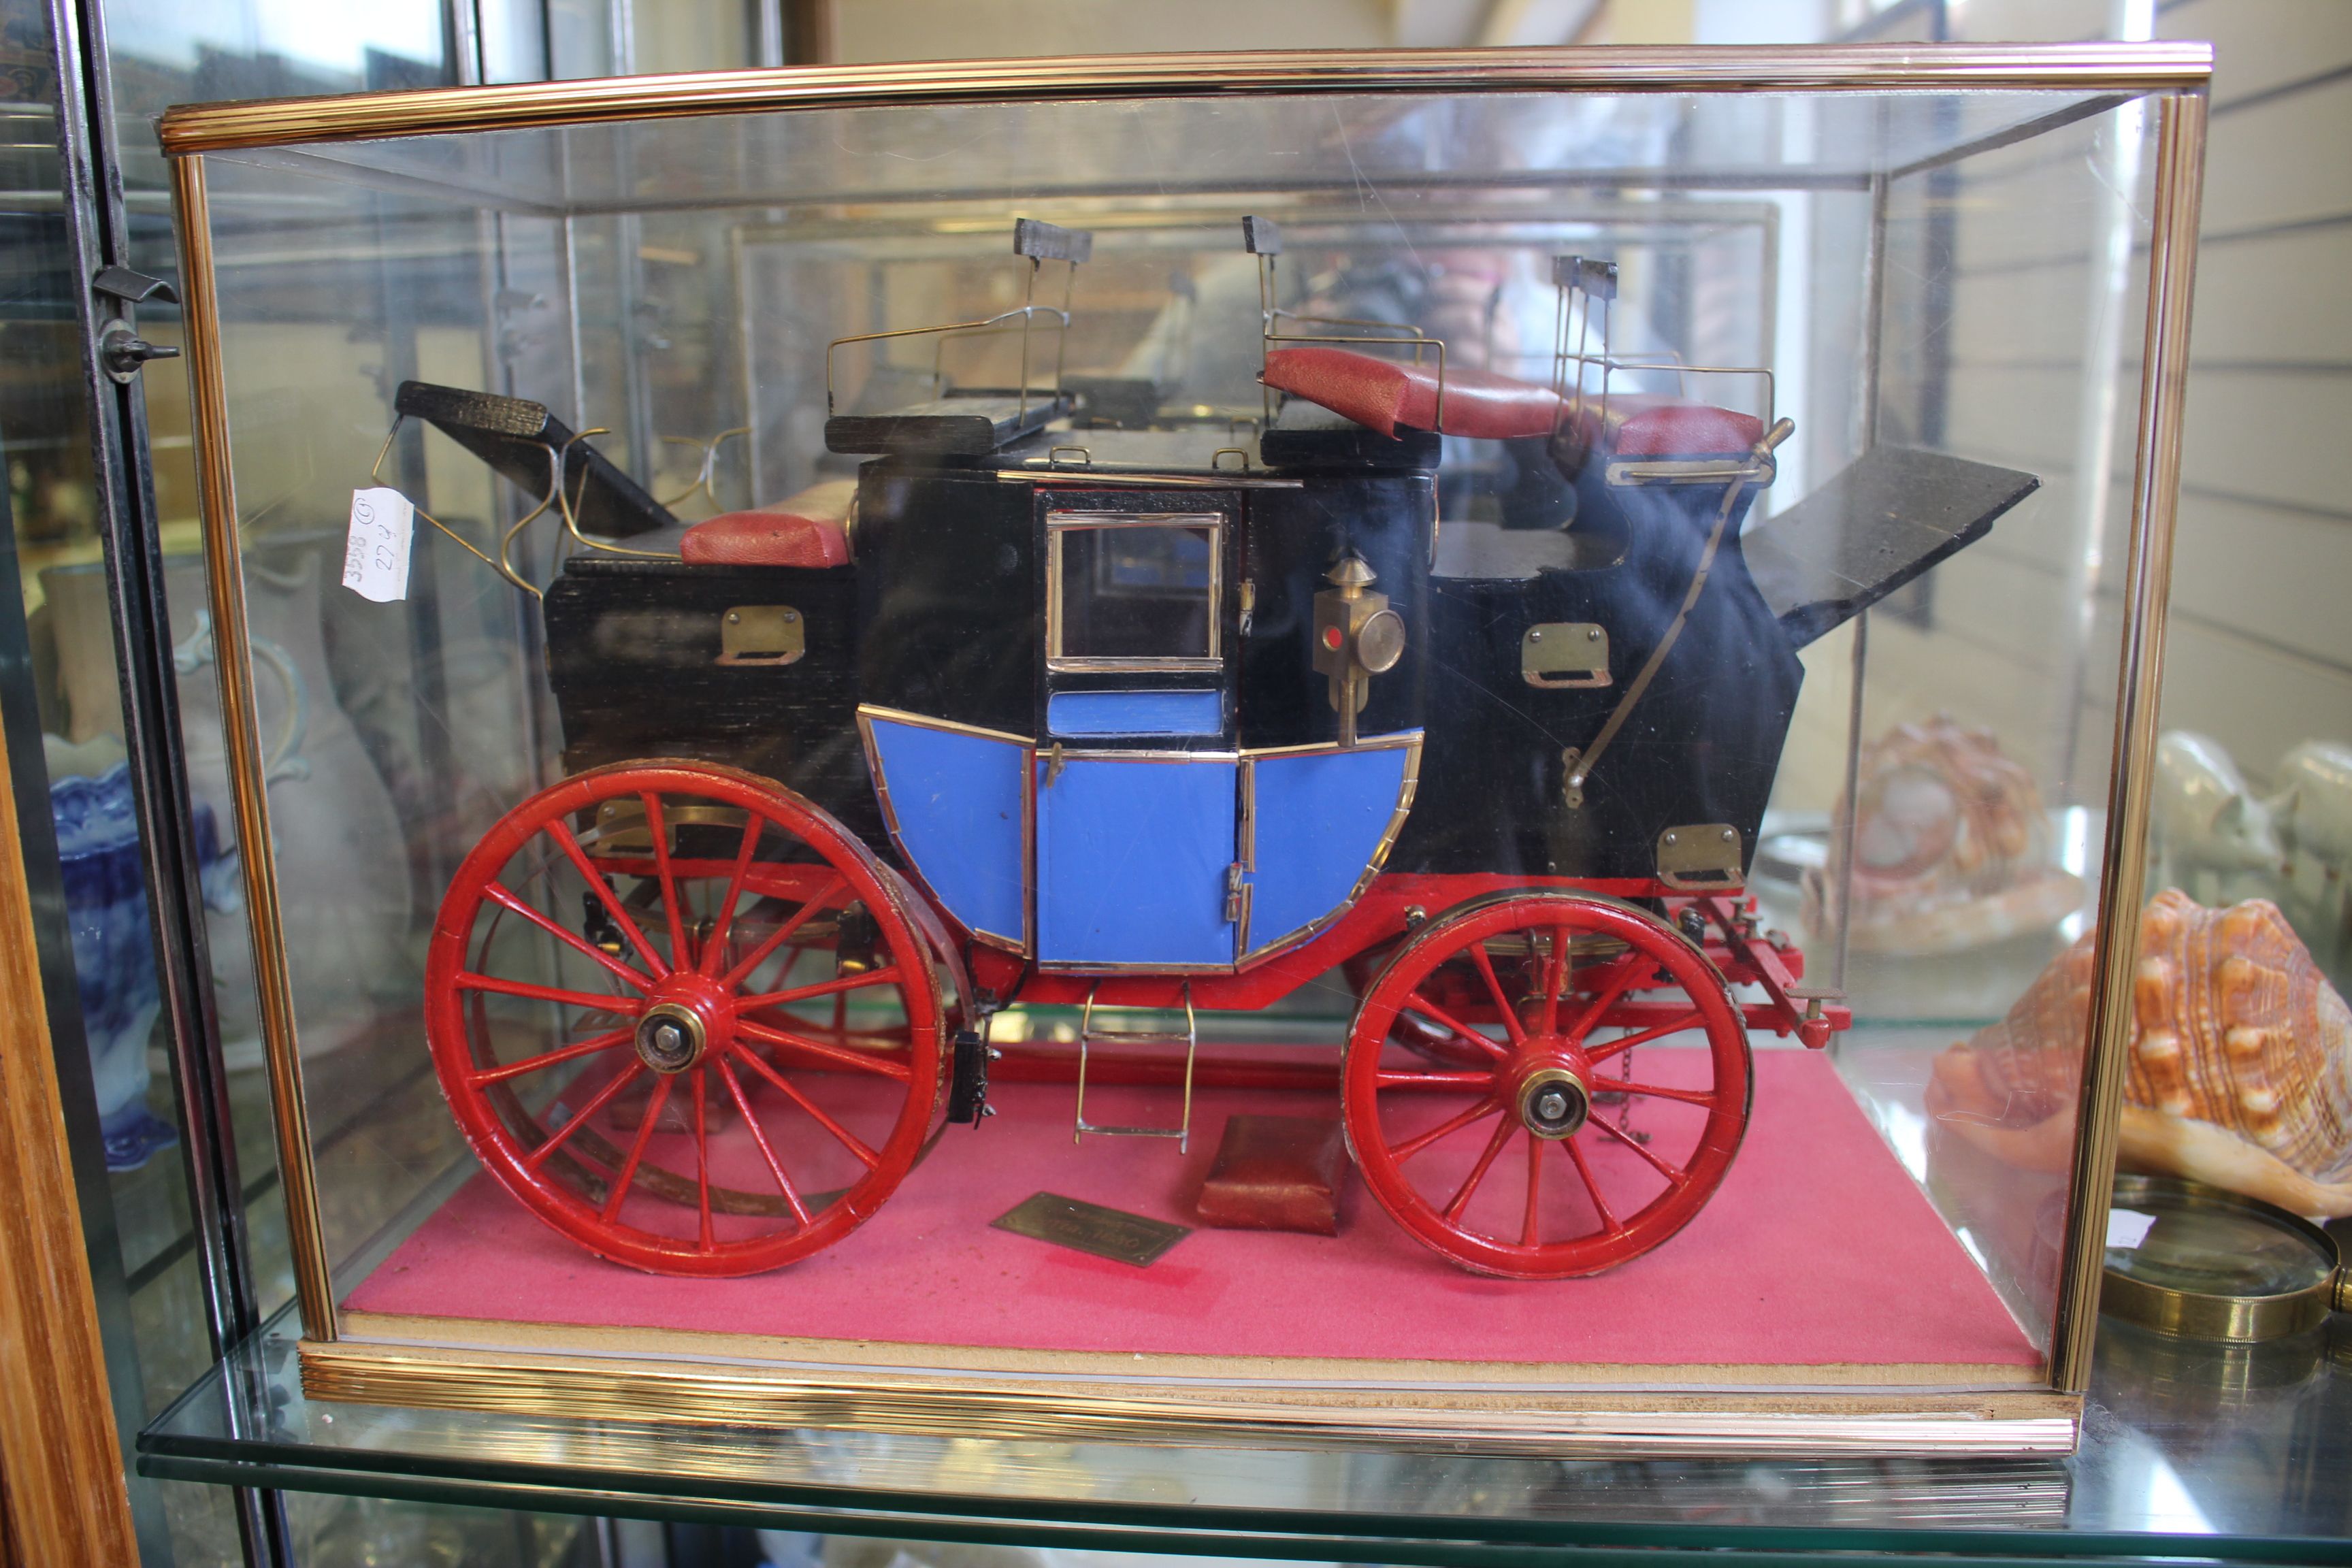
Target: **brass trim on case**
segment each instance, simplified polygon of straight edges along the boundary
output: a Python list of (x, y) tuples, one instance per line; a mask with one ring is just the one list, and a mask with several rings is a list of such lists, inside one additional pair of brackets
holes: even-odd
[(242, 563), (205, 165), (198, 160), (182, 159), (172, 165), (181, 252), (184, 327), (206, 566), (227, 766), (233, 795), (254, 969), (296, 1297), (305, 1340), (331, 1342), (338, 1334), (331, 1271), (322, 1225), (274, 855)]
[(2126, 1071), (2146, 873), (2145, 845), (2149, 816), (2184, 422), (2207, 103), (2201, 92), (2168, 97), (2159, 101), (2142, 383), (2140, 391), (2116, 719), (2093, 958), (2095, 976), (2081, 1079), (2065, 1237), (2051, 1352), (2052, 1386), (2070, 1394), (2087, 1389), (2104, 1271), (2105, 1217), (2110, 1204)]
[(950, 1436), (1193, 1444), (1213, 1441), (1447, 1448), (1531, 1456), (1984, 1455), (2067, 1454), (2074, 1445), (2081, 1399), (2034, 1386), (1937, 1388), (1911, 1367), (1885, 1369), (1898, 1388), (1853, 1391), (1817, 1381), (1801, 1388), (1655, 1389), (1523, 1381), (1482, 1380), (1442, 1389), (1370, 1375), (1268, 1380), (1260, 1363), (1248, 1373), (1206, 1373), (1194, 1357), (1148, 1357), (1125, 1376), (1042, 1368), (1008, 1373), (914, 1364), (852, 1365), (801, 1361), (762, 1368), (707, 1359), (623, 1357), (583, 1332), (573, 1350), (442, 1349), (420, 1343), (355, 1342), (299, 1347), (302, 1392), (313, 1399), (523, 1415), (563, 1420), (736, 1427), (847, 1427)]
[(966, 62), (921, 62), (658, 75), (182, 106), (165, 110), (157, 132), (169, 157), (253, 148), (562, 126), (597, 121), (863, 105), (924, 105), (1036, 99), (1202, 97), (1345, 92), (1484, 93), (1558, 90), (1673, 92), (1991, 90), (2147, 93), (2203, 89), (2211, 76), (2210, 44), (2168, 42), (1943, 46), (1903, 44), (1747, 47), (1634, 47), (1454, 50), (1293, 51), (1075, 57)]

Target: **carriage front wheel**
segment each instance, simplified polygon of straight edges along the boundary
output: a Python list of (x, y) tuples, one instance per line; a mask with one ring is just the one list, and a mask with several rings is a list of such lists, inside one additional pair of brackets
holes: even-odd
[(460, 865), (437, 917), (426, 965), (426, 1028), (436, 1070), (456, 1120), (485, 1168), (520, 1202), (571, 1240), (611, 1260), (664, 1274), (729, 1277), (777, 1268), (826, 1247), (868, 1217), (918, 1160), (940, 1103), (944, 1024), (939, 958), (922, 911), (901, 880), (833, 818), (799, 795), (751, 774), (700, 763), (655, 761), (584, 772), (532, 797), (500, 819)]
[(1748, 1120), (1751, 1080), (1746, 1032), (1721, 975), (1701, 951), (1664, 921), (1637, 907), (1594, 895), (1549, 890), (1504, 893), (1462, 905), (1397, 950), (1364, 994), (1350, 1031), (1341, 1088), (1348, 1140), (1368, 1187), (1409, 1234), (1458, 1264), (1481, 1272), (1528, 1280), (1590, 1275), (1648, 1252), (1688, 1224), (1723, 1180)]

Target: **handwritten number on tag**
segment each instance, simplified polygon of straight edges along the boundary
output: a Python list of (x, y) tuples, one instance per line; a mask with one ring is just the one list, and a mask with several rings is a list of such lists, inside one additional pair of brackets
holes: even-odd
[(397, 489), (382, 487), (353, 491), (342, 584), (375, 603), (404, 600), (407, 590), (415, 508)]

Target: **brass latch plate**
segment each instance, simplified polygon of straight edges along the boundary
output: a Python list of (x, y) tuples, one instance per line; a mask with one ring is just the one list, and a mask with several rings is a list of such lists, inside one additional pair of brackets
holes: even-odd
[(1668, 889), (1684, 891), (1710, 891), (1740, 887), (1743, 881), (1741, 838), (1736, 828), (1724, 823), (1675, 826), (1661, 833), (1656, 847), (1657, 879)]
[(740, 605), (728, 608), (721, 617), (721, 651), (717, 663), (732, 666), (784, 666), (799, 661), (805, 654), (805, 626), (796, 609), (784, 605)]
[(1602, 626), (1586, 623), (1547, 623), (1530, 626), (1523, 636), (1520, 652), (1521, 674), (1528, 684), (1539, 688), (1597, 688), (1611, 685), (1608, 635)]

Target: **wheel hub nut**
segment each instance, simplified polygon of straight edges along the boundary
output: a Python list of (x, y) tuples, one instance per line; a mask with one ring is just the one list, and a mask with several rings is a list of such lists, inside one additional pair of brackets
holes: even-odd
[(1570, 1136), (1583, 1124), (1589, 1113), (1590, 1099), (1586, 1087), (1574, 1072), (1564, 1067), (1553, 1066), (1533, 1072), (1523, 1081), (1517, 1097), (1519, 1119), (1530, 1133), (1539, 1138), (1558, 1140)]
[(635, 1043), (637, 1054), (646, 1066), (663, 1073), (677, 1073), (693, 1065), (702, 1055), (707, 1035), (700, 1018), (691, 1009), (674, 1004), (661, 1004), (648, 1010), (637, 1026)]

